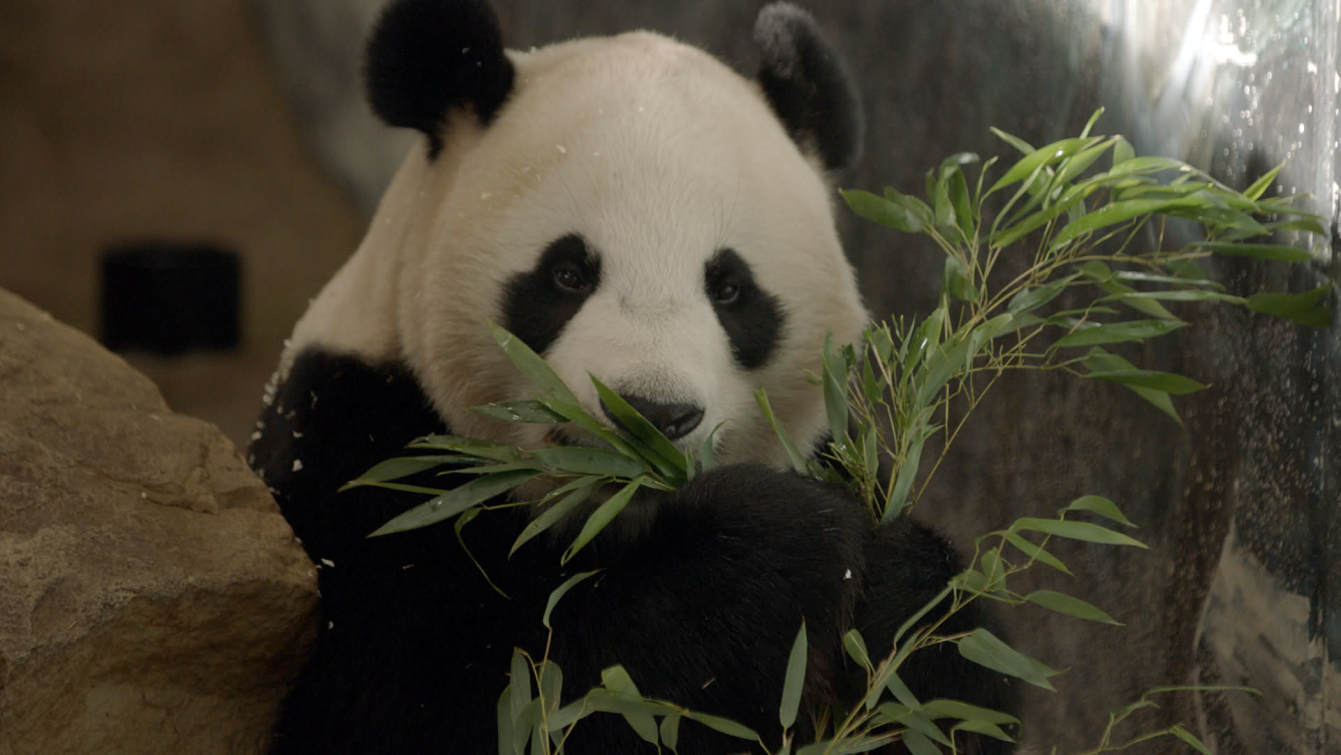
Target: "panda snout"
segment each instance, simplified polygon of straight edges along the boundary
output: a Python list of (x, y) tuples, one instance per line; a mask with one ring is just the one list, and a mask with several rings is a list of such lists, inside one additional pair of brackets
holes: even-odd
[[(694, 404), (682, 403), (661, 403), (634, 395), (622, 395), (625, 401), (636, 410), (669, 439), (675, 440), (686, 436), (699, 426), (704, 416), (704, 409)], [(603, 400), (601, 406), (603, 413), (617, 426), (623, 425)]]

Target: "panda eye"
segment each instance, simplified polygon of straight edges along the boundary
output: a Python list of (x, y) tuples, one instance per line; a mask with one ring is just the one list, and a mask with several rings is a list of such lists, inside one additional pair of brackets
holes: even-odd
[(554, 267), (552, 274), (554, 282), (560, 289), (573, 293), (585, 293), (589, 291), (591, 286), (589, 279), (582, 269), (576, 263), (562, 263)]
[(740, 295), (740, 287), (735, 281), (729, 280), (724, 280), (714, 286), (712, 292), (712, 296), (715, 303), (723, 305), (728, 305), (737, 301)]

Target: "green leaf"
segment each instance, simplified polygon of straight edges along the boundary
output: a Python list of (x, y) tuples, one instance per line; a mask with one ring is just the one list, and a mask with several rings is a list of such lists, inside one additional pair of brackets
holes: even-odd
[(1085, 215), (1079, 219), (1069, 223), (1058, 232), (1051, 244), (1051, 249), (1058, 249), (1075, 238), (1102, 228), (1157, 213), (1165, 213), (1176, 208), (1192, 206), (1199, 203), (1195, 197), (1179, 197), (1168, 199), (1136, 199), (1115, 201)]
[(906, 728), (948, 747), (952, 747), (951, 741), (929, 717), (920, 710), (912, 710), (901, 720)]
[(833, 335), (831, 331), (826, 335), (822, 353), (822, 381), (825, 406), (831, 433), (835, 443), (845, 449), (849, 441), (848, 415), (849, 413), (847, 391), (848, 375), (847, 364), (834, 350)]
[(958, 646), (961, 656), (974, 663), (999, 672), (1022, 679), (1037, 686), (1050, 690), (1055, 689), (1047, 679), (1060, 672), (1015, 650), (985, 629), (979, 628), (960, 640)]
[(682, 452), (660, 431), (615, 392), (607, 387), (594, 375), (589, 375), (601, 401), (628, 432), (648, 447), (655, 456), (669, 463), (678, 474), (678, 479), (683, 479), (688, 467), (687, 462)]
[[(1095, 346), (1083, 360), (1083, 364), (1092, 371), (1108, 371), (1128, 369), (1135, 369), (1131, 363), (1124, 359)], [(1181, 420), (1174, 407), (1168, 393), (1136, 386), (1128, 385), (1126, 387), (1135, 392), (1138, 396), (1152, 404), (1181, 424)]]
[(500, 696), (496, 708), (496, 717), (499, 747), (499, 755), (515, 755), (525, 744), (524, 739), (519, 745), (516, 741), (516, 731), (513, 724), (512, 703), (512, 688), (509, 684)]
[(1074, 576), (1064, 563), (1040, 546), (1033, 543), (1014, 532), (1004, 531), (1005, 539), (1028, 556), (1070, 576)]
[(508, 491), (538, 474), (532, 470), (520, 470), (479, 477), (409, 510), (394, 518), (368, 536), (373, 537), (420, 528), (454, 517), (467, 509)]
[(1072, 275), (1035, 288), (1024, 288), (1012, 298), (1007, 305), (1007, 311), (1012, 314), (1017, 314), (1031, 311), (1047, 303), (1061, 294), (1076, 276)]
[(1037, 590), (1026, 595), (1024, 599), (1053, 611), (1081, 619), (1122, 626), (1104, 611), (1084, 601), (1062, 593), (1050, 590)]
[(1243, 195), (1251, 200), (1256, 200), (1260, 198), (1270, 186), (1284, 166), (1283, 162), (1253, 182), (1248, 188), (1243, 191)]
[(605, 477), (588, 476), (572, 481), (555, 492), (562, 497), (529, 522), (516, 539), (508, 554), (510, 558), (515, 551), (535, 536), (551, 527), (570, 513), (587, 499), (597, 484), (606, 481)]
[(784, 730), (790, 729), (795, 722), (805, 681), (808, 649), (805, 621), (803, 620), (793, 645), (787, 665), (779, 712), (779, 721)]
[(449, 463), (461, 461), (460, 457), (437, 455), (391, 458), (377, 464), (361, 475), (340, 488), (341, 493), (347, 489), (406, 477)]
[(523, 709), (531, 700), (531, 676), (529, 663), (523, 654), (515, 649), (511, 657), (510, 674), (511, 705), (510, 709), (512, 720), (515, 724)]
[(566, 563), (584, 547), (622, 511), (639, 487), (647, 481), (647, 477), (638, 477), (629, 482), (618, 492), (599, 506), (588, 518), (581, 531), (561, 557), (561, 563)]
[(540, 356), (518, 338), (507, 330), (493, 323), (488, 324), (496, 341), (513, 364), (536, 386), (549, 397), (568, 404), (579, 405), (577, 399), (559, 377)]
[(860, 189), (839, 191), (851, 210), (861, 217), (905, 233), (917, 234), (926, 230), (928, 218), (921, 217), (919, 213), (910, 210), (906, 203), (894, 201)]
[(1089, 379), (1100, 379), (1164, 392), (1176, 395), (1182, 395), (1205, 389), (1206, 385), (1187, 377), (1171, 373), (1140, 369), (1125, 369), (1106, 371), (1092, 371), (1083, 376)]
[[(631, 700), (642, 701), (643, 697), (623, 666), (617, 665), (605, 669), (601, 672), (602, 686), (619, 696)], [(622, 714), (626, 721), (643, 740), (655, 746), (658, 742), (658, 727), (651, 713), (644, 712), (626, 712)]]
[(1098, 525), (1083, 522), (1025, 517), (1017, 520), (1010, 528), (1016, 531), (1037, 531), (1065, 538), (1112, 545), (1134, 546), (1144, 548), (1149, 547), (1130, 537)]
[(602, 570), (598, 569), (575, 574), (550, 593), (542, 618), (542, 624), (547, 629), (552, 629), (550, 622), (551, 613), (563, 596), (579, 583), (599, 573)]
[(1115, 168), (1118, 165), (1134, 158), (1135, 154), (1131, 144), (1125, 138), (1118, 136), (1116, 140), (1113, 153), (1112, 164)]
[(1288, 245), (1243, 243), (1235, 242), (1198, 242), (1189, 245), (1189, 248), (1205, 250), (1223, 256), (1248, 257), (1275, 261), (1302, 262), (1310, 261), (1313, 257), (1312, 251)]
[(907, 748), (911, 755), (941, 755), (942, 751), (925, 736), (917, 731), (909, 729), (905, 729), (901, 736), (901, 740)]
[(1324, 285), (1304, 293), (1294, 294), (1263, 293), (1248, 297), (1247, 304), (1250, 309), (1257, 312), (1282, 317), (1315, 328), (1326, 328), (1332, 323), (1332, 311), (1326, 304), (1331, 285)]
[(473, 457), (501, 462), (517, 461), (520, 457), (518, 449), (513, 446), (481, 440), (449, 435), (434, 435), (415, 439), (407, 447), (416, 449), (447, 450)]
[[(1070, 138), (1060, 140), (1027, 154), (1018, 161), (988, 190), (989, 195), (1002, 188), (1021, 181), (1034, 174), (1040, 168), (1069, 156), (1093, 144), (1098, 138)], [(994, 133), (1000, 134), (994, 129)]]
[(541, 402), (532, 400), (493, 403), (481, 406), (472, 407), (471, 410), (480, 414), (505, 421), (530, 423), (557, 424), (568, 421), (562, 416), (545, 407)]
[(1111, 500), (1097, 495), (1087, 495), (1077, 499), (1058, 513), (1065, 513), (1079, 511), (1089, 512), (1121, 524), (1131, 527), (1136, 527), (1120, 510)]
[(943, 291), (959, 300), (971, 303), (977, 301), (979, 293), (970, 281), (958, 259), (952, 256), (946, 256), (943, 274)]
[(557, 709), (561, 701), (562, 685), (562, 671), (556, 663), (547, 660), (539, 663), (536, 672), (539, 695), (546, 701), (545, 710), (551, 712)]
[(985, 721), (973, 719), (962, 721), (952, 728), (952, 734), (959, 731), (967, 731), (986, 735), (1003, 741), (1012, 742), (1016, 741), (998, 726), (992, 723)]
[(1179, 320), (1140, 320), (1105, 324), (1071, 333), (1057, 340), (1056, 347), (1063, 348), (1143, 340), (1164, 335), (1187, 325), (1187, 323)]
[(573, 474), (631, 479), (644, 473), (645, 469), (643, 465), (623, 454), (603, 449), (580, 447), (551, 447), (534, 450), (531, 454), (533, 458), (538, 461), (548, 469)]
[(659, 727), (661, 742), (669, 749), (675, 753), (678, 743), (678, 732), (681, 716), (677, 714), (672, 714), (664, 717)]
[(843, 640), (843, 645), (849, 656), (860, 665), (869, 673), (873, 672), (874, 668), (863, 637), (859, 631), (854, 628), (845, 633)]
[(769, 403), (765, 390), (761, 388), (755, 393), (755, 397), (774, 432), (783, 446), (792, 464), (794, 471), (803, 475), (807, 474), (806, 461), (801, 455), (785, 430), (776, 417)]
[(1203, 755), (1212, 755), (1210, 749), (1198, 738), (1186, 729), (1180, 724), (1175, 724), (1169, 729), (1169, 733), (1195, 749)]
[(1241, 297), (1213, 291), (1199, 290), (1164, 290), (1160, 291), (1134, 291), (1118, 293), (1100, 299), (1097, 301), (1119, 301), (1127, 304), (1136, 299), (1170, 301), (1221, 301), (1241, 305), (1246, 304), (1247, 300)]
[(882, 524), (890, 522), (898, 518), (907, 504), (907, 499), (919, 469), (921, 456), (926, 437), (919, 432), (918, 437), (911, 442), (903, 464), (898, 473), (895, 484), (891, 491), (886, 503), (881, 519)]
[(967, 721), (972, 720), (982, 721), (999, 725), (1019, 723), (1019, 719), (1011, 715), (1001, 712), (964, 703), (959, 701), (946, 699), (935, 699), (923, 704), (923, 710), (937, 717), (948, 717)]
[[(1113, 294), (1136, 293), (1134, 288), (1118, 281), (1110, 269), (1103, 263), (1096, 260), (1092, 260), (1080, 266), (1078, 270), (1100, 288)], [(1148, 297), (1138, 297), (1121, 301), (1127, 306), (1157, 318), (1168, 320), (1178, 320), (1175, 316), (1160, 304)]]
[(721, 733), (737, 738), (755, 741), (760, 741), (757, 733), (747, 727), (725, 718), (691, 711), (686, 711), (683, 716)]
[(995, 127), (989, 127), (990, 131), (999, 138), (1025, 155), (1028, 155), (1036, 151), (1029, 143), (1018, 137), (1014, 136)]
[(898, 675), (896, 670), (891, 667), (884, 680), (884, 686), (901, 704), (913, 711), (920, 709), (922, 705), (906, 684)]

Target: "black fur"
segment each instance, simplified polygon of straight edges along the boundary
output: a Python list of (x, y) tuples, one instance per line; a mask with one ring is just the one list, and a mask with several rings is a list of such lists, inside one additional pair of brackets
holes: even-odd
[[(728, 335), (735, 360), (745, 369), (755, 369), (766, 364), (784, 333), (786, 316), (776, 297), (762, 290), (755, 281), (749, 266), (733, 249), (720, 249), (708, 262), (705, 269), (705, 287), (719, 321)], [(734, 298), (729, 301), (721, 301), (719, 294), (725, 285), (734, 287)]]
[(515, 69), (504, 53), (498, 19), (486, 0), (392, 0), (382, 12), (366, 48), (365, 73), (368, 99), (374, 111), (389, 125), (417, 129), (429, 138), (429, 157), (436, 156), (443, 145), (441, 130), (450, 110), (471, 107), (481, 123), (489, 123), (512, 91)]
[[(369, 540), (364, 535), (417, 501), (416, 496), (371, 488), (335, 489), (416, 436), (446, 430), (405, 368), (311, 350), (300, 355), (264, 413), (264, 425), (251, 450), (256, 468), (276, 490), (278, 502), (320, 570), (324, 617), (318, 643), (276, 725), (271, 753), (496, 753), (496, 703), (505, 685), (513, 646), (542, 654), (546, 637), (539, 620), (550, 592), (572, 573), (602, 567), (601, 575), (576, 586), (554, 610), (551, 656), (563, 670), (566, 701), (598, 684), (601, 668), (623, 663), (643, 693), (744, 722), (776, 745), (778, 706), (787, 656), (803, 617), (812, 648), (806, 702), (854, 691), (863, 676), (843, 660), (839, 638), (854, 622), (862, 628), (873, 653), (888, 646), (893, 630), (960, 569), (952, 550), (937, 535), (906, 520), (874, 532), (859, 504), (834, 487), (753, 465), (730, 466), (705, 475), (673, 494), (629, 504), (655, 507), (647, 536), (629, 543), (599, 537), (565, 569), (557, 561), (562, 544), (544, 536), (505, 556), (525, 517), (515, 509), (485, 512), (464, 528), (462, 537), (506, 599), (488, 585), (448, 524)], [(952, 695), (983, 705), (1001, 701), (987, 673), (952, 654), (910, 668), (904, 678), (923, 699)], [(577, 724), (567, 750), (575, 755), (653, 752), (618, 715), (598, 714)], [(681, 727), (679, 752), (686, 755), (743, 751), (746, 744), (687, 721)], [(970, 615), (955, 626), (974, 627), (978, 618)]]
[(758, 79), (774, 111), (797, 142), (815, 150), (827, 169), (838, 170), (851, 166), (859, 156), (863, 134), (863, 119), (859, 98), (837, 52), (823, 37), (813, 19), (807, 12), (788, 3), (773, 3), (760, 12), (754, 30), (754, 38), (760, 49), (762, 60)]
[[(588, 297), (599, 287), (601, 276), (601, 261), (581, 236), (571, 233), (551, 243), (542, 254), (534, 269), (514, 276), (504, 288), (501, 306), (505, 327), (538, 353), (544, 354), (558, 337), (569, 320), (576, 315)], [(580, 276), (584, 285), (579, 288), (565, 288), (555, 279), (558, 268), (564, 268)]]

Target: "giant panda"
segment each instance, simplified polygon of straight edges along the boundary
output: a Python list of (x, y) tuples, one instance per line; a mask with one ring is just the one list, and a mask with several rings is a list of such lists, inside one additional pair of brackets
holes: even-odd
[[(844, 658), (840, 637), (856, 625), (876, 655), (888, 653), (894, 630), (963, 567), (942, 537), (906, 519), (876, 529), (861, 504), (841, 490), (795, 474), (751, 395), (762, 387), (794, 440), (817, 449), (827, 427), (820, 390), (810, 382), (826, 335), (855, 340), (868, 319), (836, 232), (830, 174), (852, 163), (861, 139), (861, 115), (852, 82), (809, 15), (786, 2), (764, 7), (753, 31), (763, 59), (757, 78), (745, 79), (699, 49), (647, 32), (569, 41), (526, 52), (504, 50), (497, 18), (483, 0), (391, 0), (369, 39), (365, 69), (371, 106), (389, 125), (423, 132), (381, 201), (363, 243), (312, 303), (287, 342), (248, 453), (320, 573), (323, 618), (315, 646), (273, 729), (271, 753), (497, 753), (496, 708), (514, 647), (550, 657), (562, 668), (566, 700), (600, 683), (601, 669), (622, 663), (643, 694), (737, 721), (758, 731), (771, 749), (779, 745), (778, 709), (789, 651), (804, 619), (811, 648), (803, 706), (850, 699), (864, 686), (864, 672)], [(719, 465), (672, 494), (644, 493), (576, 559), (561, 567), (562, 538), (541, 536), (507, 557), (530, 507), (488, 510), (458, 532), (449, 523), (371, 540), (365, 536), (421, 499), (374, 488), (336, 489), (420, 435), (447, 432), (531, 447), (598, 442), (577, 427), (497, 422), (468, 408), (526, 396), (534, 391), (490, 338), (489, 321), (499, 322), (544, 356), (594, 417), (605, 418), (588, 372), (623, 394), (676, 443), (695, 450), (711, 435)], [(902, 674), (916, 694), (1009, 708), (1004, 680), (947, 650), (915, 654)], [(654, 752), (619, 715), (597, 714), (577, 723), (565, 750), (573, 755)], [(750, 745), (688, 721), (680, 727), (680, 754), (740, 752)], [(595, 569), (554, 608), (552, 641), (540, 622), (548, 597), (570, 574)], [(957, 615), (944, 631), (968, 631), (984, 620), (972, 609)], [(1009, 745), (986, 739), (960, 751), (1006, 752)]]

